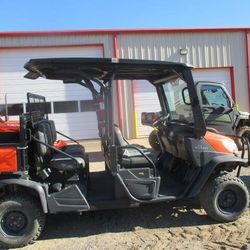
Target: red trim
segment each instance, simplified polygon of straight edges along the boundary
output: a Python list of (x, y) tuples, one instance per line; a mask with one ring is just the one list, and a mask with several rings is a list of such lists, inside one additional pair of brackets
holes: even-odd
[(234, 71), (234, 67), (232, 66), (222, 66), (218, 67), (208, 67), (192, 68), (195, 70), (208, 70), (212, 69), (210, 70), (217, 69), (228, 69), (230, 74), (230, 78), (231, 82), (230, 81), (231, 87), (231, 94), (232, 98), (236, 103), (236, 93), (235, 88), (236, 90), (235, 82)]
[(132, 94), (131, 92), (132, 96), (132, 100), (133, 114), (133, 120), (134, 118), (133, 125), (133, 132), (134, 130), (133, 138), (137, 138), (138, 137), (137, 130), (137, 125), (138, 127), (135, 114), (135, 80), (132, 80), (131, 82), (132, 86), (131, 90)]
[(225, 32), (250, 31), (250, 27), (203, 27), (183, 28), (179, 27), (181, 28), (163, 28), (147, 29), (143, 28), (131, 29), (105, 29), (83, 30), (57, 30), (45, 31), (10, 31), (0, 32), (0, 37), (2, 36), (6, 37), (31, 36), (43, 36), (45, 35), (50, 36), (73, 35), (97, 34), (109, 34), (114, 35), (118, 33), (160, 33), (174, 33), (179, 32), (177, 33), (184, 32)]
[[(118, 108), (118, 124), (121, 131), (123, 132), (123, 107), (122, 100), (123, 100), (122, 96), (121, 81), (117, 80), (116, 83), (117, 96)], [(118, 46), (117, 35), (115, 34), (113, 34), (113, 40), (114, 56), (115, 58), (119, 58), (119, 50)]]
[(117, 34), (113, 34), (113, 40), (114, 52), (114, 56), (115, 58), (119, 58), (119, 49), (117, 37)]
[(64, 46), (71, 47), (75, 47), (79, 46), (84, 47), (98, 47), (96, 46), (104, 47), (104, 45), (100, 43), (96, 43), (98, 44), (67, 44), (57, 45), (59, 44), (53, 45), (38, 45), (22, 46), (12, 46), (0, 47), (0, 49), (4, 48), (5, 49), (11, 49), (16, 48), (20, 49), (25, 48), (23, 49), (28, 48), (44, 48), (53, 47), (51, 48), (58, 47), (66, 47)]
[[(246, 32), (246, 48), (247, 64), (247, 73), (248, 89), (248, 93), (250, 93), (250, 32), (248, 32), (250, 31)], [(250, 97), (248, 94), (249, 102), (249, 109), (250, 107)]]

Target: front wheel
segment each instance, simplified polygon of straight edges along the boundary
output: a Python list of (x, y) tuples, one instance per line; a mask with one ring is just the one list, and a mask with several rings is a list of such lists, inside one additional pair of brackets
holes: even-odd
[(19, 193), (14, 194), (10, 194), (3, 197), (0, 201), (0, 245), (3, 247), (13, 248), (14, 247), (21, 247), (33, 242), (38, 238), (44, 226), (45, 222), (45, 215), (42, 211), (38, 203), (32, 197)]
[(153, 130), (149, 135), (149, 143), (152, 148), (157, 151), (161, 151), (161, 149), (157, 134), (157, 130)]
[(226, 175), (221, 175), (212, 179), (208, 181), (201, 192), (200, 197), (201, 204), (204, 209), (209, 216), (213, 219), (220, 222), (228, 222), (233, 221), (237, 219), (244, 213), (247, 208), (249, 204), (249, 195), (248, 190), (246, 186), (240, 179), (229, 174), (224, 174)]

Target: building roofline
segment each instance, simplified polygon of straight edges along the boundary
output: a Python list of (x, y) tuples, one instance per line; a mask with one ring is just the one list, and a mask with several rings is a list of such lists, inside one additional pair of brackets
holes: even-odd
[(95, 35), (102, 34), (122, 34), (145, 33), (176, 33), (185, 32), (189, 33), (190, 32), (194, 33), (205, 32), (230, 32), (250, 31), (250, 27), (196, 27), (191, 28), (146, 28), (124, 29), (97, 29), (75, 30), (48, 30), (26, 31), (0, 31), (0, 37), (11, 37), (34, 36), (52, 36), (59, 35), (57, 36), (66, 35), (83, 35), (87, 34), (91, 35), (91, 34)]

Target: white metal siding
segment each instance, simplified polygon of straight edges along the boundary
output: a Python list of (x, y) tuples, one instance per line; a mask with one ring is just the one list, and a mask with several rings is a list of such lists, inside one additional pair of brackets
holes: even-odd
[[(26, 71), (23, 67), (24, 63), (33, 58), (60, 57), (102, 57), (103, 54), (102, 47), (85, 47), (80, 47), (43, 48), (34, 48), (12, 49), (0, 50), (0, 86), (1, 92), (0, 99), (0, 103), (3, 103), (4, 94), (8, 93), (8, 103), (26, 103), (26, 93), (28, 92), (37, 93), (46, 96), (46, 100), (49, 102), (64, 101), (69, 101), (92, 100), (91, 92), (77, 84), (63, 84), (62, 81), (47, 80), (42, 78), (35, 80), (24, 79), (24, 75)], [(93, 138), (98, 138), (97, 123), (95, 112), (75, 112), (73, 113), (51, 113), (50, 118), (56, 121), (57, 129), (62, 132), (78, 139)]]
[(113, 50), (113, 39), (112, 35), (105, 34), (99, 35), (87, 35), (73, 34), (67, 35), (69, 34), (63, 35), (34, 35), (30, 34), (29, 36), (12, 36), (6, 37), (0, 36), (0, 48), (9, 47), (25, 47), (40, 46), (44, 46), (73, 45), (102, 45), (104, 49), (104, 57), (112, 57), (114, 53)]

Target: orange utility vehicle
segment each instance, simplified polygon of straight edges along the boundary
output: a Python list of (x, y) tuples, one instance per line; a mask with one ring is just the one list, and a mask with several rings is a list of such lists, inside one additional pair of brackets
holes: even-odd
[[(76, 142), (59, 148), (54, 146), (58, 132), (53, 121), (48, 118), (45, 109), (45, 97), (28, 93), (28, 101), (35, 109), (30, 109), (28, 113), (20, 114), (20, 127), (16, 124), (3, 131), (0, 138), (0, 192), (0, 243), (5, 247), (20, 247), (32, 242), (38, 238), (44, 226), (46, 214), (66, 212), (81, 212), (102, 209), (112, 209), (124, 207), (137, 207), (144, 204), (186, 199), (200, 198), (201, 205), (212, 219), (222, 222), (234, 221), (240, 217), (249, 205), (249, 193), (244, 183), (239, 179), (240, 167), (248, 167), (248, 161), (240, 157), (233, 139), (208, 131), (202, 113), (190, 67), (185, 64), (172, 62), (101, 58), (50, 58), (46, 59), (32, 59), (25, 66), (28, 72), (25, 78), (34, 79), (42, 77), (53, 80), (62, 80), (64, 84), (77, 83), (90, 90), (95, 100), (104, 100), (104, 106), (97, 110), (99, 132), (106, 166), (105, 170), (97, 172), (89, 171), (88, 155), (82, 146)], [(153, 122), (157, 128), (161, 151), (153, 151), (139, 145), (128, 144), (118, 127), (114, 123), (114, 86), (117, 80), (137, 80), (147, 80), (156, 88), (161, 106), (161, 117)], [(143, 121), (152, 123), (151, 116), (142, 116)], [(238, 177), (231, 172), (238, 169)], [(249, 142), (244, 140), (248, 147), (249, 153)]]

